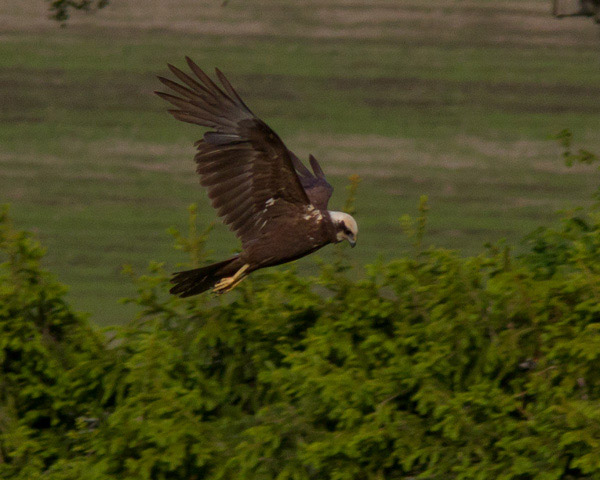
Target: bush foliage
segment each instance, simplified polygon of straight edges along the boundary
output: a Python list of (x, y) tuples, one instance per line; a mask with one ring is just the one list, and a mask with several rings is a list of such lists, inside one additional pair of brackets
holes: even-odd
[[(422, 200), (419, 219), (402, 218), (415, 243), (414, 254), (369, 266), (361, 280), (351, 280), (343, 250), (313, 278), (300, 277), (289, 267), (242, 282), (237, 292), (216, 300), (207, 295), (184, 300), (167, 296), (168, 275), (161, 264), (154, 263), (141, 277), (128, 270), (137, 287), (138, 317), (127, 325), (99, 333), (64, 301), (65, 288), (39, 266), (44, 251), (30, 235), (13, 229), (5, 211), (0, 217), (0, 343), (0, 478), (13, 479), (349, 479), (535, 479), (600, 478), (600, 215), (597, 209), (571, 213), (558, 228), (539, 230), (525, 240), (526, 253), (515, 258), (505, 246), (489, 246), (479, 257), (463, 258), (453, 251), (421, 247), (427, 204)], [(189, 238), (175, 232), (178, 246), (200, 261), (205, 233), (196, 234), (193, 221)]]
[(93, 12), (101, 9), (105, 7), (109, 4), (109, 0), (46, 0), (50, 5), (50, 17), (64, 25), (70, 17), (73, 11)]

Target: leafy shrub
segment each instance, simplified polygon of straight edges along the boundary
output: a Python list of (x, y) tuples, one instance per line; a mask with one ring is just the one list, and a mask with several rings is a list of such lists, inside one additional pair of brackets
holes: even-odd
[(109, 0), (45, 0), (50, 3), (50, 13), (51, 18), (61, 23), (64, 26), (74, 10), (79, 10), (87, 12), (93, 12), (101, 9), (105, 7), (109, 4)]
[(44, 251), (31, 235), (13, 229), (5, 208), (0, 211), (0, 261), (0, 268), (0, 478), (39, 478), (42, 472), (59, 459), (68, 456), (73, 444), (64, 437), (85, 413), (96, 389), (100, 388), (99, 378), (94, 379), (94, 362), (103, 347), (103, 339), (89, 326), (85, 317), (72, 311), (63, 299), (66, 289), (48, 274), (40, 270), (39, 263)]
[[(13, 230), (5, 213), (1, 218), (0, 245), (5, 261), (0, 267), (1, 389), (0, 434), (0, 477), (10, 479), (392, 479), (396, 478), (537, 479), (600, 478), (600, 216), (597, 209), (571, 214), (557, 229), (542, 229), (525, 239), (526, 253), (515, 258), (506, 246), (489, 246), (479, 257), (463, 258), (449, 250), (422, 247), (427, 207), (423, 198), (418, 219), (402, 218), (407, 231), (414, 239), (414, 254), (367, 267), (364, 279), (349, 279), (343, 250), (313, 278), (301, 278), (289, 267), (247, 279), (235, 293), (214, 300), (207, 295), (182, 299), (167, 296), (168, 276), (162, 264), (153, 263), (145, 276), (129, 272), (137, 286), (138, 316), (131, 323), (100, 335), (63, 301), (64, 288), (38, 267), (42, 249), (29, 235)], [(189, 238), (175, 232), (178, 247), (191, 253), (194, 264), (202, 260), (205, 232), (197, 234), (193, 210)]]

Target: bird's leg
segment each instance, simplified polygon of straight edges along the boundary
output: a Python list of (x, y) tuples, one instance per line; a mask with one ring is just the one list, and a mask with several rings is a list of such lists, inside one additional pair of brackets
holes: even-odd
[(240, 268), (233, 276), (229, 277), (225, 277), (220, 280), (214, 287), (213, 292), (219, 294), (226, 293), (230, 291), (238, 285), (245, 277), (244, 272), (249, 268), (249, 264), (246, 264)]

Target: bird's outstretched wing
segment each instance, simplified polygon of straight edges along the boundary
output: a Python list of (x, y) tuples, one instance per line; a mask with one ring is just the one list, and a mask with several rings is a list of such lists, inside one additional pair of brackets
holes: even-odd
[(159, 81), (179, 95), (155, 92), (178, 108), (169, 111), (176, 119), (210, 128), (196, 144), (198, 151), (195, 157), (201, 184), (206, 187), (213, 206), (224, 221), (242, 241), (243, 245), (255, 239), (261, 230), (268, 227), (269, 219), (276, 215), (296, 214), (311, 203), (296, 173), (289, 151), (273, 130), (251, 112), (222, 73), (216, 68), (216, 74), (222, 86), (218, 86), (190, 59), (186, 57), (187, 62), (196, 79), (169, 64), (170, 69), (183, 85), (159, 76)]
[(326, 180), (324, 173), (315, 157), (312, 155), (308, 156), (313, 173), (309, 170), (293, 152), (289, 152), (294, 167), (299, 177), (301, 183), (312, 205), (321, 210), (326, 210), (330, 198), (333, 192), (333, 188)]

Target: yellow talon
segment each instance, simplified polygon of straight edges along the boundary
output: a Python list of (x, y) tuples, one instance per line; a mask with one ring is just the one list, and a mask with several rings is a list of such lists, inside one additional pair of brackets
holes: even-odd
[(213, 293), (220, 294), (226, 293), (230, 291), (238, 285), (245, 277), (244, 272), (250, 267), (246, 264), (238, 270), (233, 276), (223, 278), (214, 286)]

